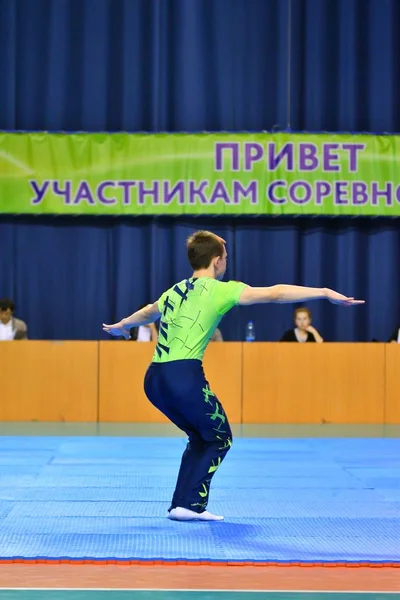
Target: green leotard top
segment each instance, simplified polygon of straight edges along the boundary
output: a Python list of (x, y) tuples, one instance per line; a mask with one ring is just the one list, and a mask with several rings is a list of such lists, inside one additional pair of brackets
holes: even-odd
[(185, 359), (197, 359), (201, 361), (209, 341), (224, 314), (237, 305), (241, 294), (246, 284), (234, 281), (224, 282), (208, 277), (192, 278), (181, 281), (163, 293), (158, 301), (158, 306), (161, 313), (158, 341), (152, 362), (159, 363)]

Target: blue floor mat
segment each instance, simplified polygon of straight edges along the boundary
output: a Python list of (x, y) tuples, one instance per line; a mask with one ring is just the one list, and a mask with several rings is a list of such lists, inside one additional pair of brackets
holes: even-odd
[(343, 562), (400, 563), (400, 439), (238, 439), (213, 481), (209, 509), (226, 517), (223, 523), (175, 523), (165, 518), (173, 490), (181, 455), (186, 443), (183, 438), (70, 438), (0, 437), (0, 558), (160, 560), (326, 563)]

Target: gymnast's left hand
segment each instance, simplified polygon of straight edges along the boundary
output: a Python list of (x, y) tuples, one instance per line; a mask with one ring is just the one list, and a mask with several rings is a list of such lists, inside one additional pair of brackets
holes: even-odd
[(123, 337), (128, 340), (130, 339), (130, 327), (125, 324), (123, 320), (119, 322), (109, 325), (103, 323), (103, 331), (113, 336), (119, 337)]

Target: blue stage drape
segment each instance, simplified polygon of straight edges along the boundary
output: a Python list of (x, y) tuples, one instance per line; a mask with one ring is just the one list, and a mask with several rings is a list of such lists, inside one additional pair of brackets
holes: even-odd
[[(0, 290), (15, 299), (18, 307), (17, 314), (28, 322), (31, 337), (41, 339), (102, 339), (101, 322), (112, 322), (134, 311), (141, 303), (155, 301), (164, 289), (191, 273), (186, 257), (185, 238), (197, 228), (210, 228), (227, 239), (228, 259), (227, 277), (244, 281), (252, 285), (271, 285), (275, 283), (333, 287), (347, 294), (366, 299), (367, 305), (355, 308), (341, 308), (320, 300), (309, 303), (315, 324), (325, 339), (332, 341), (367, 341), (373, 338), (386, 340), (396, 325), (400, 309), (400, 289), (396, 274), (400, 272), (400, 230), (396, 220), (263, 219), (209, 219), (157, 218), (117, 219), (101, 218), (73, 219), (61, 218), (36, 218), (33, 226), (31, 218), (3, 218), (0, 224)], [(276, 341), (292, 323), (293, 304), (235, 308), (222, 322), (221, 328), (226, 340), (243, 340), (248, 319), (254, 320), (257, 339)]]
[(0, 129), (68, 130), (187, 131), (292, 129), (301, 130), (400, 131), (400, 4), (398, 0), (0, 0)]

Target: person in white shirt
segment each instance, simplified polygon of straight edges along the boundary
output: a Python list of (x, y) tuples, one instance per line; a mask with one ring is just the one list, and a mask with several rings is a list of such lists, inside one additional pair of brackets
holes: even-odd
[[(132, 328), (130, 331), (130, 340), (139, 342), (143, 342), (158, 341), (158, 332), (155, 323), (151, 323), (147, 325), (142, 325), (138, 327)], [(139, 310), (148, 305), (143, 303), (139, 308)]]
[(0, 300), (0, 341), (10, 341), (27, 339), (28, 336), (27, 331), (27, 326), (25, 322), (14, 317), (13, 314), (15, 310), (15, 304), (12, 300), (5, 298)]
[(388, 340), (388, 342), (393, 343), (400, 343), (400, 326), (397, 326), (393, 332), (391, 336)]
[(221, 342), (223, 341), (223, 337), (220, 329), (218, 328), (216, 328), (210, 340), (212, 342)]
[(137, 339), (135, 340), (138, 342), (144, 342), (157, 341), (158, 337), (156, 326), (152, 323), (153, 324), (139, 326), (138, 331)]

